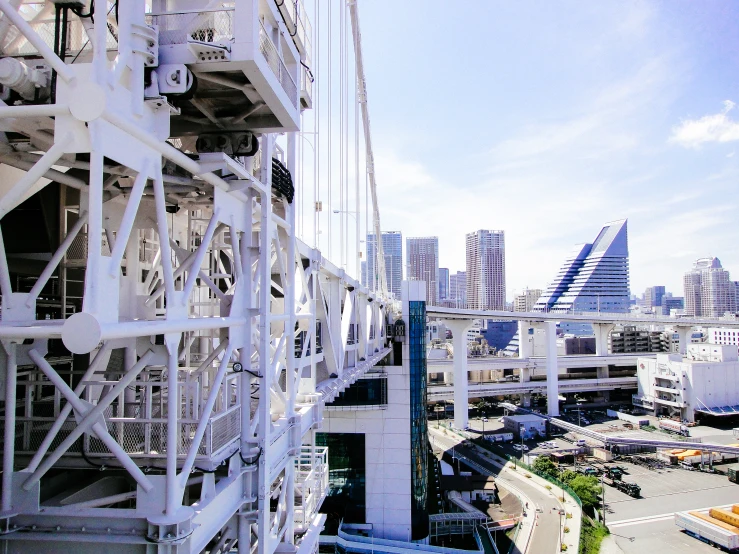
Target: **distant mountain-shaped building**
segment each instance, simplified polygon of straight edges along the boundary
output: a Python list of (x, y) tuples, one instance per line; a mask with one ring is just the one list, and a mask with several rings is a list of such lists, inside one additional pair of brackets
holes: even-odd
[[(533, 311), (561, 313), (586, 312), (628, 313), (630, 304), (627, 219), (608, 223), (603, 227), (593, 243), (578, 245), (566, 260), (554, 280), (536, 303)], [(592, 325), (564, 321), (561, 326), (565, 333), (571, 333), (577, 335), (587, 335), (592, 333)]]

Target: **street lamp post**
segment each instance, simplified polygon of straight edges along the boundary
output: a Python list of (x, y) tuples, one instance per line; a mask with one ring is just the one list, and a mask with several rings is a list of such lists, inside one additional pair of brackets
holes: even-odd
[(521, 440), (521, 459), (523, 463), (524, 441), (525, 425), (521, 424), (519, 427), (519, 429)]
[(564, 469), (560, 467), (559, 470), (560, 476), (560, 480), (562, 495), (562, 501), (564, 504), (565, 500), (565, 495), (563, 477), (563, 473)]
[(601, 478), (602, 500), (603, 516), (603, 520), (602, 522), (605, 527), (606, 524), (606, 510), (605, 495), (604, 478), (604, 474), (601, 474)]

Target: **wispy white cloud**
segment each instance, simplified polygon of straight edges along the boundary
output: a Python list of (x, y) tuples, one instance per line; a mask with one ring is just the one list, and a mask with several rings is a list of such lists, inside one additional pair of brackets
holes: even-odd
[(736, 105), (732, 100), (724, 100), (724, 110), (718, 113), (691, 120), (685, 120), (673, 127), (669, 142), (690, 148), (700, 148), (703, 144), (711, 142), (725, 143), (739, 140), (739, 122), (732, 119), (729, 115)]

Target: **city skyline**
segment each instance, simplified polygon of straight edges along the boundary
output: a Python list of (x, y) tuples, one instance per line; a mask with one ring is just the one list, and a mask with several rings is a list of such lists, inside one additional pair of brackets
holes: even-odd
[[(732, 44), (739, 3), (698, 3), (671, 10), (669, 3), (647, 1), (629, 4), (607, 1), (585, 6), (570, 4), (568, 9), (533, 2), (471, 4), (475, 19), (490, 22), (484, 33), (469, 33), (469, 16), (434, 0), (428, 3), (376, 1), (363, 5), (363, 27), (367, 34), (365, 60), (372, 104), (372, 129), (376, 139), (375, 163), (383, 229), (400, 228), (406, 236), (439, 235), (440, 265), (454, 272), (464, 269), (463, 234), (479, 228), (504, 229), (507, 236), (507, 298), (524, 287), (544, 289), (571, 247), (604, 221), (629, 217), (631, 238), (631, 285), (638, 292), (657, 282), (679, 295), (683, 273), (697, 257), (717, 256), (732, 274), (739, 275), (739, 246), (724, 229), (731, 226), (738, 202), (732, 192), (739, 177), (737, 94), (733, 50), (722, 45)], [(387, 57), (404, 49), (415, 61), (411, 67), (388, 67)], [(463, 107), (428, 117), (451, 98), (460, 97), (459, 84), (465, 84)], [(442, 65), (450, 75), (431, 89), (424, 78)], [(436, 28), (459, 41), (454, 49), (425, 31)], [(439, 129), (458, 128), (465, 140), (440, 140)], [(668, 240), (674, 248), (655, 254), (652, 245)], [(473, 67), (495, 67), (495, 72), (468, 72)], [(397, 102), (398, 90), (414, 102)], [(464, 117), (468, 106), (475, 106), (475, 117)], [(466, 63), (459, 64), (459, 48), (464, 50)], [(490, 47), (487, 36), (496, 35), (496, 46)], [(558, 216), (567, 213), (567, 225)], [(597, 52), (585, 45), (598, 44)]]

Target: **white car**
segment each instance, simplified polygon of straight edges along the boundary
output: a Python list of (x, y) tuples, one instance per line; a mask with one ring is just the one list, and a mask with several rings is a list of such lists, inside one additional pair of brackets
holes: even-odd
[(486, 422), (488, 422), (488, 418), (487, 417), (483, 417), (485, 418), (482, 418), (482, 422), (488, 423)]
[(513, 449), (517, 451), (520, 451), (524, 449), (522, 448), (525, 448), (518, 444), (514, 444), (516, 445), (513, 445)]
[(529, 451), (529, 450), (528, 446), (524, 445), (523, 444), (522, 449), (525, 452)]

